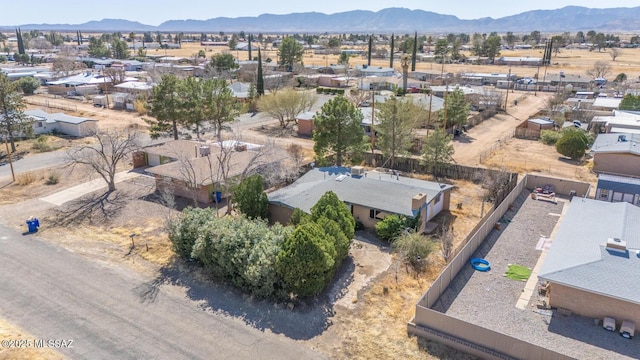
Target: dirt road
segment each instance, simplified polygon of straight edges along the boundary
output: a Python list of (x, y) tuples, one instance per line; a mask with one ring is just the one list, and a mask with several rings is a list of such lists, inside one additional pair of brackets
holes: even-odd
[[(553, 94), (545, 93), (539, 93), (535, 97), (533, 93), (523, 92), (513, 92), (509, 94), (509, 105), (506, 113), (500, 113), (478, 125), (472, 128), (462, 136), (458, 137), (454, 140), (454, 160), (459, 164), (471, 166), (483, 166), (480, 162), (480, 154), (493, 147), (498, 147), (500, 143), (510, 139), (515, 127), (545, 107), (547, 100)], [(514, 105), (513, 100), (518, 100), (518, 106)]]

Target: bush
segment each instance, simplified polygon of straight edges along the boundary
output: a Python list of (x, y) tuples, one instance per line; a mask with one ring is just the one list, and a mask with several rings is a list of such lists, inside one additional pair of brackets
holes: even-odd
[(31, 148), (36, 151), (39, 152), (46, 152), (54, 150), (48, 143), (48, 137), (43, 135), (37, 137), (36, 142), (32, 144)]
[(54, 185), (59, 183), (60, 175), (56, 172), (52, 172), (50, 173), (49, 173), (46, 180), (46, 184), (49, 185)]
[(298, 208), (295, 208), (291, 216), (290, 220), (290, 224), (294, 226), (297, 226), (305, 223), (311, 221), (311, 215), (308, 214)]
[(180, 219), (174, 220), (169, 223), (169, 238), (172, 244), (173, 250), (179, 255), (185, 258), (191, 258), (194, 245), (199, 234), (201, 228), (205, 226), (215, 215), (212, 208), (204, 209), (188, 208), (183, 211), (183, 215)]
[(396, 239), (400, 235), (401, 235), (405, 228), (406, 222), (404, 218), (394, 214), (392, 214), (387, 216), (376, 224), (375, 228), (377, 236), (381, 239), (390, 242)]
[(434, 243), (428, 238), (417, 233), (405, 233), (396, 239), (393, 244), (393, 248), (399, 255), (406, 264), (411, 266), (416, 272), (420, 272), (425, 264), (429, 256), (435, 247)]
[(325, 217), (328, 219), (333, 220), (338, 224), (345, 235), (348, 239), (352, 239), (355, 232), (355, 220), (346, 204), (339, 199), (335, 193), (329, 191), (323, 195), (311, 209), (311, 216), (312, 220), (317, 222), (321, 217)]
[(561, 133), (555, 130), (549, 130), (551, 129), (547, 130), (542, 130), (540, 134), (540, 140), (543, 144), (548, 145), (555, 145), (562, 135)]
[(286, 239), (282, 247), (282, 251), (278, 254), (276, 262), (277, 273), (281, 274), (286, 291), (298, 296), (304, 297), (317, 295), (325, 286), (333, 273), (336, 255), (335, 249), (331, 243), (326, 240), (324, 232), (320, 226), (311, 222), (297, 227), (291, 236)]
[(565, 131), (561, 137), (556, 144), (556, 148), (557, 152), (563, 155), (575, 160), (580, 159), (584, 156), (585, 152), (588, 148), (589, 143), (589, 139), (587, 135), (584, 131), (579, 129), (575, 130)]
[(40, 86), (40, 82), (36, 79), (32, 77), (23, 77), (25, 78), (21, 78), (18, 82), (18, 86), (22, 91), (24, 94), (29, 95), (33, 94)]
[(239, 210), (249, 218), (252, 219), (257, 218), (268, 219), (269, 215), (267, 194), (264, 191), (264, 183), (263, 179), (260, 175), (256, 174), (243, 179), (241, 182), (235, 189), (233, 198)]
[(141, 99), (137, 99), (134, 103), (134, 108), (136, 112), (140, 115), (146, 115), (148, 112), (147, 102), (145, 100)]

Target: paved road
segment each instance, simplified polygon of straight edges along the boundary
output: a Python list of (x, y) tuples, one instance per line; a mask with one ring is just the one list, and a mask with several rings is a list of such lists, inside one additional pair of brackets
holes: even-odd
[[(14, 170), (16, 174), (48, 167), (63, 163), (65, 156), (65, 151), (55, 151), (53, 152), (49, 152), (37, 154), (29, 155), (13, 162)], [(10, 178), (11, 174), (9, 163), (3, 163), (0, 167), (0, 181), (4, 178)]]
[(0, 316), (39, 338), (50, 339), (73, 339), (72, 349), (62, 349), (60, 353), (74, 359), (312, 359), (321, 357), (310, 349), (285, 337), (259, 331), (244, 324), (241, 320), (204, 311), (185, 295), (185, 289), (174, 285), (151, 286), (150, 280), (124, 268), (94, 262), (33, 236), (23, 236), (0, 223)]

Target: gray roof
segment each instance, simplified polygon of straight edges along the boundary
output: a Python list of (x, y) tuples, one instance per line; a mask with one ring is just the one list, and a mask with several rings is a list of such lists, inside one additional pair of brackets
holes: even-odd
[(51, 114), (39, 109), (32, 110), (26, 110), (24, 113), (28, 116), (42, 120), (46, 120), (47, 123), (51, 123), (60, 122), (74, 124), (80, 124), (89, 121), (97, 121), (93, 119), (83, 118), (67, 115), (63, 113), (55, 113)]
[(549, 119), (533, 118), (534, 119), (529, 119), (528, 122), (535, 123), (535, 124), (544, 125), (554, 124), (554, 121), (553, 121)]
[(628, 153), (640, 155), (640, 147), (636, 145), (640, 143), (640, 134), (624, 133), (610, 133), (608, 134), (599, 134), (591, 148), (591, 152), (596, 153)]
[[(541, 268), (539, 277), (549, 281), (633, 302), (640, 303), (640, 293), (637, 281), (640, 277), (640, 259), (635, 252), (640, 249), (640, 208), (625, 202), (614, 203), (574, 197), (560, 224), (549, 251)], [(618, 238), (626, 242), (629, 250), (625, 256), (607, 251), (604, 246), (609, 238)]]
[[(269, 201), (278, 204), (291, 208), (298, 208), (309, 213), (312, 206), (328, 191), (332, 191), (344, 202), (391, 213), (409, 216), (414, 216), (418, 213), (412, 207), (412, 198), (421, 193), (427, 195), (427, 202), (429, 202), (440, 193), (454, 186), (371, 171), (367, 172), (365, 176), (350, 176), (350, 169), (342, 167), (329, 167), (327, 168), (316, 168), (309, 171), (290, 186), (283, 188), (269, 194)], [(346, 175), (342, 180), (336, 179), (342, 175)]]
[(599, 97), (598, 96), (593, 103), (593, 107), (598, 107), (612, 109), (618, 109), (622, 100), (621, 98)]

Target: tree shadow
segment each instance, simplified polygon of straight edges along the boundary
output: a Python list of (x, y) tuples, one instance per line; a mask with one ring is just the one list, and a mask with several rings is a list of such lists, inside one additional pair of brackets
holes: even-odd
[(48, 220), (54, 225), (63, 227), (87, 222), (90, 224), (102, 223), (114, 216), (127, 205), (129, 198), (124, 192), (116, 191), (100, 193), (93, 193), (78, 199), (66, 203), (53, 214)]
[[(332, 323), (331, 319), (335, 313), (333, 303), (346, 295), (346, 289), (353, 280), (355, 265), (352, 257), (347, 257), (334, 277), (334, 281), (320, 294), (313, 299), (282, 301), (278, 302), (270, 299), (261, 299), (246, 293), (221, 279), (205, 273), (205, 271), (197, 262), (174, 258), (173, 262), (161, 268), (159, 275), (153, 280), (132, 289), (133, 293), (137, 295), (141, 303), (154, 303), (161, 285), (165, 284), (183, 287), (188, 298), (198, 304), (201, 309), (216, 314), (236, 318), (261, 331), (269, 330), (276, 334), (282, 334), (294, 340), (307, 340), (322, 334)], [(204, 273), (206, 278), (202, 279)]]

